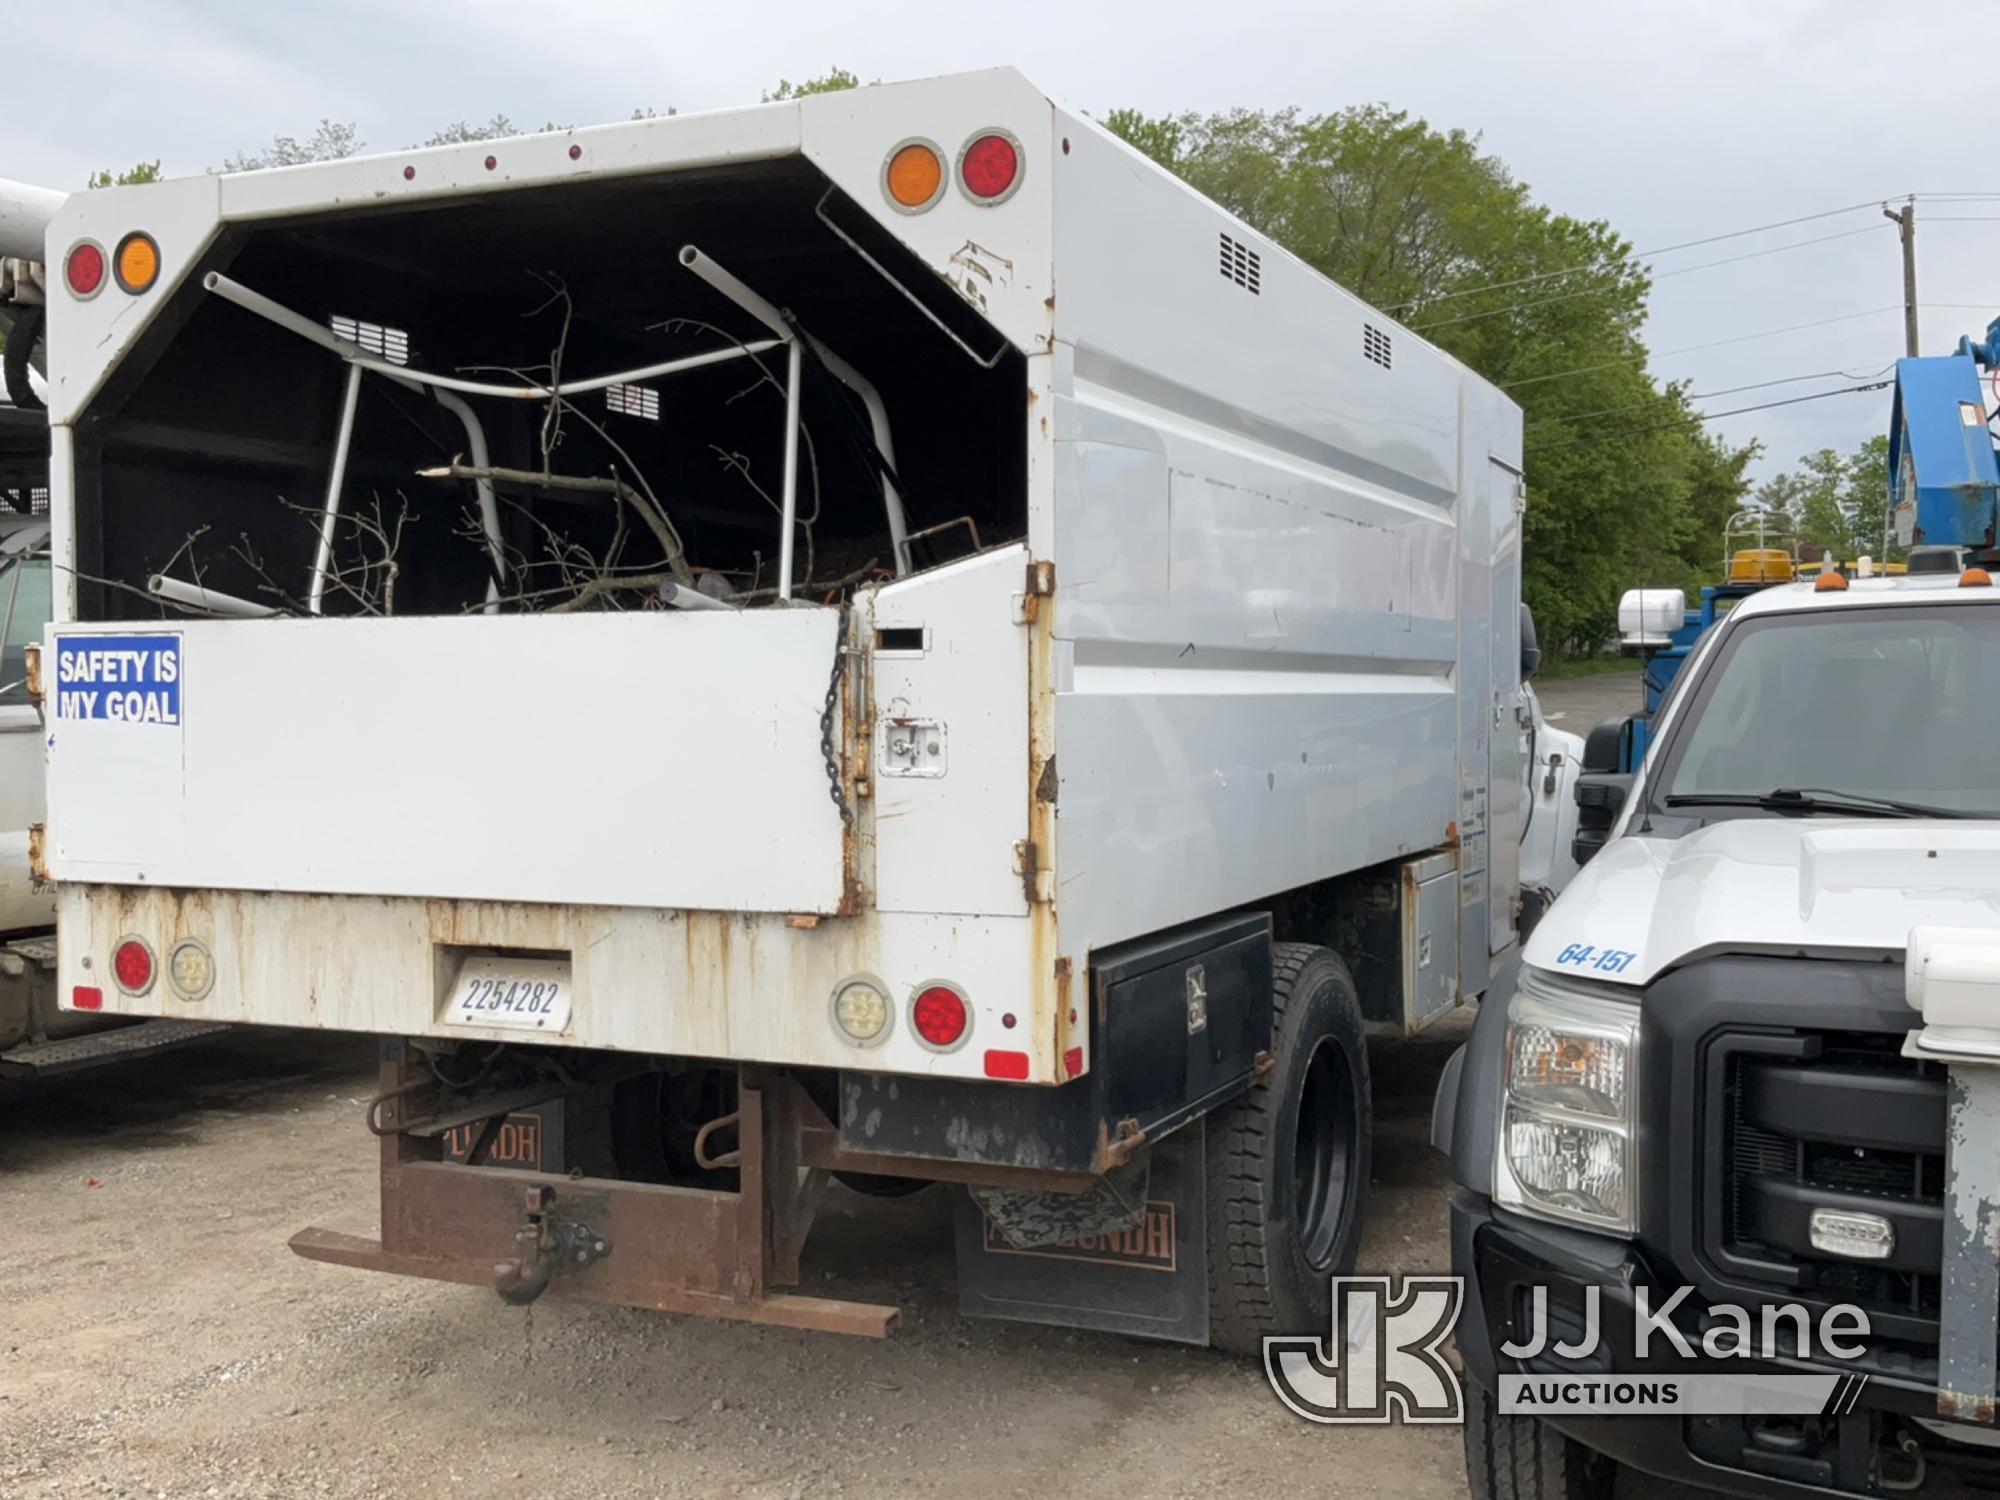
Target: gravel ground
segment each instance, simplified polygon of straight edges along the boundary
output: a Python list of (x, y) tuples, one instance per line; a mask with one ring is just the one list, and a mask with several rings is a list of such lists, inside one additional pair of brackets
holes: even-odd
[[(1305, 1493), (1421, 1500), (1464, 1492), (1455, 1430), (1318, 1430), (1284, 1412), (1256, 1369), (1210, 1353), (1098, 1335), (965, 1320), (957, 1316), (948, 1191), (882, 1204), (839, 1190), (807, 1249), (808, 1290), (902, 1303), (903, 1326), (884, 1343), (545, 1301), (525, 1314), (480, 1291), (342, 1270), (295, 1259), (283, 1241), (305, 1223), (373, 1232), (376, 1151), (360, 1120), (373, 1077), (370, 1046), (351, 1038), (262, 1033), (178, 1052), (147, 1073), (84, 1076), (0, 1104), (0, 1225), (6, 1225), (9, 1296), (0, 1323), (0, 1496), (358, 1497), (455, 1494), (621, 1496), (1017, 1495), (1030, 1485), (1062, 1492), (1186, 1497), (1313, 1477)], [(1442, 1161), (1426, 1145), (1428, 1103), (1454, 1033), (1379, 1049), (1374, 1062), (1382, 1121), (1365, 1264), (1373, 1268), (1443, 1269)]]
[[(546, 1302), (525, 1314), (480, 1291), (347, 1271), (294, 1259), (283, 1242), (304, 1224), (374, 1232), (376, 1152), (360, 1116), (373, 1082), (371, 1043), (347, 1037), (248, 1032), (122, 1073), (86, 1075), (0, 1101), (0, 1215), (9, 1292), (0, 1319), (0, 1496), (166, 1497), (637, 1496), (1014, 1495), (1027, 1491), (1185, 1497), (1223, 1491), (1425, 1500), (1465, 1493), (1456, 1429), (1315, 1429), (1284, 1412), (1256, 1369), (1209, 1353), (1106, 1336), (964, 1320), (957, 1315), (948, 1192), (883, 1204), (838, 1191), (807, 1249), (807, 1290), (902, 1303), (903, 1327), (885, 1343)], [(1374, 1052), (1379, 1135), (1364, 1270), (1445, 1270), (1443, 1163), (1426, 1145), (1434, 1080), (1464, 1026)], [(1584, 725), (1629, 697), (1629, 681), (1600, 678), (1548, 685), (1544, 707)]]

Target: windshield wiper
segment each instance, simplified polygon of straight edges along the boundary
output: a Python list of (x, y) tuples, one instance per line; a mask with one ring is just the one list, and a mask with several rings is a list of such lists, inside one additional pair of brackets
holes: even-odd
[(1755, 807), (1784, 813), (1916, 818), (1968, 818), (1982, 815), (1968, 811), (1822, 788), (1779, 788), (1763, 793), (1694, 793), (1670, 794), (1663, 799), (1668, 808), (1704, 806), (1731, 807)]

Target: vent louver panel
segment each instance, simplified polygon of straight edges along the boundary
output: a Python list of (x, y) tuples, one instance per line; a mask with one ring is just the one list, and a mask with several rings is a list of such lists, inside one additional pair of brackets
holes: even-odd
[(615, 384), (605, 388), (606, 408), (608, 412), (657, 421), (660, 415), (660, 397), (658, 391), (651, 388), (627, 384)]
[(1225, 233), (1220, 236), (1220, 275), (1254, 295), (1260, 295), (1261, 263), (1258, 252)]
[(1388, 333), (1364, 322), (1363, 331), (1363, 351), (1366, 358), (1386, 369), (1392, 368), (1392, 345)]
[(337, 336), (358, 345), (362, 350), (394, 364), (403, 365), (408, 363), (410, 356), (410, 341), (407, 331), (372, 323), (341, 315), (329, 318), (329, 326)]

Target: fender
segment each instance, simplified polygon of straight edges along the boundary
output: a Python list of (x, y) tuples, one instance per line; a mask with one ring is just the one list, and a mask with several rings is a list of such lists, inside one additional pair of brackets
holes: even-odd
[(1441, 1078), (1432, 1113), (1432, 1146), (1450, 1157), (1452, 1181), (1477, 1194), (1490, 1195), (1504, 1054), (1507, 1009), (1517, 984), (1520, 962), (1517, 954), (1497, 969), (1480, 1005), (1470, 1039), (1449, 1060)]

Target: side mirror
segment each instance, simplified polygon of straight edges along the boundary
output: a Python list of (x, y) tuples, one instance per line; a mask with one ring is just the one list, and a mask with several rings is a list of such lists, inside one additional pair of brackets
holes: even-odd
[(1525, 681), (1532, 678), (1539, 669), (1542, 657), (1536, 624), (1530, 607), (1524, 601), (1520, 606), (1520, 676)]
[(1578, 813), (1571, 854), (1579, 865), (1586, 863), (1604, 846), (1628, 796), (1635, 773), (1623, 772), (1587, 772), (1579, 775), (1575, 792)]
[(1586, 736), (1580, 774), (1574, 791), (1578, 814), (1571, 853), (1579, 865), (1586, 863), (1604, 846), (1629, 794), (1636, 772), (1629, 759), (1641, 716), (1631, 715), (1606, 720), (1592, 728)]

